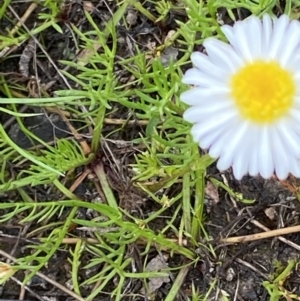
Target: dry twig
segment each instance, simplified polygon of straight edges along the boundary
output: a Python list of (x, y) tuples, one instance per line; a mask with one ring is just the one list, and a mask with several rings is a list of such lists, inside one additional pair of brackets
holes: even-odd
[(263, 232), (254, 234), (241, 236), (224, 238), (221, 239), (220, 242), (228, 244), (237, 243), (241, 243), (258, 240), (266, 238), (274, 237), (293, 233), (300, 232), (300, 225), (296, 226), (294, 226), (280, 229), (272, 230), (266, 229), (267, 232)]

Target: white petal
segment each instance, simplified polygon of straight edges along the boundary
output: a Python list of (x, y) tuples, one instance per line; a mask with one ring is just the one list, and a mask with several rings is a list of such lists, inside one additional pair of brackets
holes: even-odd
[(253, 61), (253, 55), (250, 50), (248, 42), (249, 42), (247, 34), (247, 22), (243, 21), (239, 21), (235, 23), (233, 28), (235, 37), (236, 39), (236, 45), (234, 45), (238, 48), (236, 49), (239, 53), (244, 59), (244, 60), (249, 62)]
[(270, 59), (275, 59), (280, 54), (281, 49), (282, 51), (282, 47), (286, 47), (288, 46), (284, 43), (283, 43), (286, 32), (290, 21), (287, 15), (282, 15), (279, 19), (274, 21), (274, 24), (273, 33), (271, 37), (269, 49), (269, 53), (268, 55)]
[[(213, 144), (211, 146), (209, 150), (209, 154), (212, 158), (216, 158), (220, 157), (225, 148), (231, 143), (231, 139), (234, 139), (234, 136), (236, 128), (237, 123), (236, 120), (235, 120), (230, 123), (230, 128), (227, 128), (226, 131), (224, 131), (222, 136)], [(224, 165), (221, 161), (221, 168), (217, 167), (222, 170), (227, 169), (231, 163), (226, 163), (226, 167), (224, 167)]]
[(228, 73), (223, 70), (218, 66), (217, 66), (210, 61), (208, 56), (203, 54), (203, 53), (198, 52), (194, 52), (191, 56), (192, 63), (201, 71), (208, 74), (213, 78), (215, 78), (222, 81), (228, 76)]
[(293, 56), (286, 62), (285, 68), (291, 71), (294, 75), (294, 77), (296, 73), (299, 72), (300, 62), (300, 53), (298, 52), (294, 52)]
[(276, 128), (281, 139), (286, 148), (290, 151), (292, 156), (300, 158), (300, 136), (294, 130), (295, 125), (293, 121), (286, 120), (282, 120), (284, 121), (276, 125)]
[[(261, 51), (262, 53), (262, 37), (263, 33), (262, 24), (261, 20), (257, 16), (252, 16), (247, 19), (241, 22), (236, 22), (234, 27), (227, 25), (222, 25), (221, 29), (227, 38), (230, 43), (238, 54), (241, 57), (249, 61), (255, 58), (261, 58), (262, 56)], [(242, 41), (243, 39), (243, 45), (240, 38), (241, 34), (243, 36)], [(245, 57), (245, 55), (245, 49), (247, 53)], [(235, 33), (238, 32), (238, 35)], [(235, 28), (237, 24), (237, 28)]]
[(274, 163), (272, 149), (272, 145), (270, 139), (270, 128), (267, 126), (262, 126), (259, 132), (259, 138), (258, 140), (259, 144), (254, 147), (258, 147), (258, 160), (259, 172), (263, 178), (267, 178), (266, 179), (271, 177), (274, 171)]
[(234, 49), (235, 48), (235, 44), (236, 40), (235, 35), (234, 37), (233, 27), (229, 25), (224, 25), (220, 27), (222, 28), (221, 29), (224, 34), (228, 40), (231, 45), (232, 45)]
[(224, 148), (225, 147), (226, 147), (228, 143), (228, 139), (227, 138), (228, 136), (232, 136), (232, 133), (234, 133), (238, 123), (237, 120), (239, 119), (235, 118), (231, 118), (226, 125), (226, 128), (224, 128), (223, 135), (210, 146), (209, 153), (212, 158), (218, 158), (221, 154)]
[(207, 119), (207, 116), (211, 117), (214, 116), (218, 118), (223, 115), (230, 114), (233, 110), (232, 104), (227, 101), (215, 101), (203, 106), (194, 106), (189, 108), (184, 112), (183, 117), (185, 120), (191, 123), (200, 122), (203, 118)]
[[(293, 110), (295, 112), (292, 114), (300, 115), (300, 95), (298, 95), (300, 94), (296, 95), (294, 100), (295, 102), (292, 109), (291, 109), (289, 113), (291, 114)], [(300, 87), (297, 87), (297, 93), (300, 93)]]
[(181, 101), (189, 105), (199, 106), (219, 99), (221, 98), (228, 97), (230, 92), (228, 87), (223, 86), (225, 87), (218, 85), (220, 86), (213, 88), (215, 89), (208, 88), (196, 87), (190, 90), (183, 92), (180, 96)]
[[(291, 117), (297, 121), (298, 123), (300, 120), (300, 110), (297, 108), (292, 108), (290, 111), (290, 113)], [(297, 102), (299, 103), (300, 98), (298, 98)]]
[(262, 42), (262, 25), (261, 21), (258, 17), (254, 16), (251, 16), (251, 17), (247, 19), (247, 24), (245, 24), (245, 29), (246, 29), (248, 33), (246, 33), (247, 38), (248, 42), (248, 47), (252, 55), (252, 59), (261, 58)]
[(259, 173), (259, 163), (258, 158), (259, 156), (258, 151), (259, 141), (260, 135), (259, 135), (261, 128), (260, 126), (255, 125), (251, 125), (249, 132), (250, 145), (251, 153), (249, 157), (249, 169), (248, 171), (250, 176), (257, 176)]
[(193, 125), (191, 129), (191, 134), (193, 138), (193, 141), (197, 143), (199, 143), (199, 142), (201, 138), (202, 133), (204, 124), (202, 123), (197, 123)]
[(246, 123), (240, 124), (241, 125), (237, 128), (233, 129), (230, 133), (226, 134), (224, 140), (228, 143), (224, 144), (223, 149), (217, 164), (217, 168), (220, 170), (224, 170), (229, 168), (232, 164), (234, 159), (233, 159), (239, 151), (239, 149), (247, 138), (247, 130), (249, 126), (249, 124), (245, 122)]
[(219, 81), (213, 78), (207, 74), (195, 68), (190, 68), (192, 69), (187, 70), (185, 74), (182, 79), (182, 82), (185, 84), (200, 86), (207, 87), (212, 87), (222, 85), (222, 82)]
[[(298, 115), (300, 114), (300, 110), (299, 106), (300, 102), (300, 95), (295, 95), (294, 100), (294, 104), (292, 108), (292, 111), (294, 108), (295, 112), (296, 110)], [(297, 87), (296, 89), (296, 93), (299, 93), (300, 91), (300, 87)], [(291, 111), (290, 109), (290, 111), (289, 114)]]
[[(222, 132), (226, 132), (227, 128), (231, 128), (232, 122), (234, 118), (235, 113), (233, 112), (230, 114), (223, 114), (220, 116), (210, 116), (207, 118), (196, 124), (192, 127), (191, 133), (194, 139), (194, 141), (199, 142), (200, 142), (202, 146), (202, 138), (203, 140), (206, 136), (213, 135), (214, 135), (213, 132), (218, 132), (221, 128)], [(206, 148), (205, 146), (202, 147)]]
[(259, 168), (258, 155), (257, 144), (256, 144), (252, 147), (254, 148), (249, 159), (249, 175), (255, 177), (253, 176), (257, 176), (259, 173)]
[(263, 57), (267, 58), (269, 53), (269, 46), (271, 38), (273, 24), (272, 26), (272, 22), (273, 23), (271, 18), (270, 15), (266, 14), (263, 16), (262, 29), (262, 57)]
[(243, 57), (240, 51), (239, 46), (239, 42), (236, 36), (235, 37), (234, 28), (231, 26), (227, 25), (223, 25), (221, 28), (221, 29), (225, 35), (228, 40), (230, 44), (233, 48), (236, 53), (240, 58), (239, 59), (243, 58)]
[(231, 46), (214, 38), (209, 38), (205, 40), (203, 44), (206, 49), (207, 52), (210, 59), (215, 65), (220, 66), (222, 69), (232, 73), (236, 72), (243, 64), (242, 60), (241, 59), (234, 50)]
[(220, 127), (214, 129), (210, 132), (209, 132), (205, 135), (199, 139), (199, 146), (204, 149), (206, 149), (210, 148), (213, 143), (218, 139), (219, 139), (224, 132), (225, 131), (226, 131), (222, 126), (218, 126)]
[(299, 90), (300, 76), (300, 71), (299, 69), (300, 65), (299, 63), (295, 66), (294, 64), (294, 69), (296, 66), (297, 70), (295, 70), (293, 76), (294, 74), (294, 79), (296, 83), (297, 89), (297, 90), (296, 94), (299, 95), (300, 95), (299, 93), (300, 89)]
[(275, 129), (270, 133), (271, 135), (271, 141), (273, 146), (272, 149), (275, 168), (275, 171), (278, 178), (282, 180), (287, 178), (287, 177), (289, 173), (289, 157), (291, 157), (288, 150), (284, 145), (278, 134), (276, 129)]
[(282, 40), (282, 45), (276, 56), (279, 61), (284, 68), (291, 59), (298, 51), (300, 42), (300, 38), (299, 31), (300, 30), (299, 21), (293, 20), (289, 25), (286, 34), (284, 38), (284, 44)]
[(252, 126), (249, 126), (242, 142), (240, 145), (239, 149), (236, 153), (233, 159), (233, 171), (235, 178), (239, 180), (245, 175), (249, 172), (249, 168), (250, 162), (253, 152), (257, 153), (256, 149), (254, 148), (253, 150), (253, 143), (255, 139), (255, 131), (254, 131)]
[(300, 176), (300, 164), (299, 159), (293, 157), (291, 158), (290, 159), (290, 171), (295, 177), (299, 178)]

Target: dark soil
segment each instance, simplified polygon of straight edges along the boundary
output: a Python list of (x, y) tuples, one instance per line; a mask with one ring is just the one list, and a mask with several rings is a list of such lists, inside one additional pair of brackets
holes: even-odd
[[(217, 240), (218, 237), (239, 236), (264, 232), (262, 229), (257, 227), (253, 222), (257, 222), (261, 225), (271, 230), (298, 225), (300, 212), (299, 209), (299, 200), (295, 198), (292, 192), (291, 192), (294, 179), (290, 179), (283, 183), (276, 179), (266, 180), (259, 178), (246, 177), (241, 181), (229, 180), (230, 185), (236, 191), (240, 191), (246, 199), (257, 200), (252, 206), (246, 206), (241, 203), (233, 204), (227, 194), (221, 199), (219, 203), (212, 208), (208, 219), (207, 228), (211, 236)], [(285, 267), (290, 259), (299, 262), (299, 250), (291, 247), (275, 238), (270, 238), (246, 243), (227, 246), (223, 246), (216, 243), (216, 250), (218, 257), (216, 261), (210, 261), (210, 266), (214, 267), (215, 272), (220, 278), (220, 288), (227, 292), (231, 296), (237, 295), (237, 300), (270, 300), (270, 296), (266, 292), (262, 285), (263, 281), (274, 279), (279, 275), (278, 265)], [(300, 293), (299, 281), (299, 273), (294, 273), (285, 281), (285, 288), (298, 294)], [(300, 242), (300, 235), (297, 233), (285, 236), (286, 239), (298, 245)], [(233, 176), (228, 175), (229, 179)]]

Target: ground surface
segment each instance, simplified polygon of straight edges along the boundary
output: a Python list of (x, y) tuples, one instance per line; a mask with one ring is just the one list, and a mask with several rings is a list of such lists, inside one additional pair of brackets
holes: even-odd
[[(0, 23), (0, 91), (2, 99), (23, 99), (23, 101), (3, 104), (11, 113), (0, 112), (1, 131), (0, 226), (1, 279), (10, 278), (1, 287), (0, 300), (253, 300), (300, 300), (300, 272), (298, 266), (300, 246), (300, 235), (296, 233), (240, 243), (228, 244), (221, 239), (295, 226), (299, 224), (300, 207), (297, 180), (292, 178), (282, 183), (275, 177), (269, 180), (247, 177), (240, 181), (234, 179), (230, 170), (224, 173), (217, 171), (214, 164), (190, 141), (188, 124), (183, 123), (181, 116), (184, 107), (177, 98), (184, 87), (171, 90), (175, 85), (180, 85), (181, 72), (190, 66), (188, 56), (193, 49), (203, 50), (201, 43), (206, 36), (215, 35), (220, 24), (232, 24), (232, 15), (241, 20), (251, 14), (268, 10), (280, 15), (288, 4), (283, 1), (262, 5), (243, 5), (237, 0), (227, 6), (221, 2), (181, 1), (141, 2), (133, 1), (126, 5), (126, 1), (42, 1), (38, 4), (30, 1), (3, 1)], [(63, 101), (37, 106), (41, 98), (54, 97), (72, 96), (72, 102)], [(15, 112), (42, 113), (31, 118), (11, 116)], [(52, 173), (47, 166), (65, 173), (65, 178)], [(291, 1), (291, 14), (297, 15), (297, 5)], [(42, 166), (35, 162), (30, 155), (47, 165)], [(57, 90), (72, 91), (71, 93), (58, 94)], [(37, 99), (33, 107), (27, 99)], [(19, 286), (26, 276), (26, 287)], [(202, 158), (197, 164), (190, 158)], [(15, 28), (20, 17), (24, 21)], [(75, 62), (68, 65), (62, 61)]]

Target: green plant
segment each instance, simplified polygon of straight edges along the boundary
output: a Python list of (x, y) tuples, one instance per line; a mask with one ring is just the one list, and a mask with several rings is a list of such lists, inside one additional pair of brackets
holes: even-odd
[(289, 276), (293, 271), (295, 267), (296, 263), (294, 260), (290, 260), (287, 266), (283, 269), (277, 269), (279, 270), (277, 275), (276, 275), (274, 280), (266, 281), (263, 282), (263, 286), (265, 287), (268, 292), (270, 296), (270, 301), (278, 301), (282, 299), (283, 298), (288, 301), (291, 300), (300, 300), (300, 298), (297, 294), (290, 292), (284, 288), (285, 281), (287, 280)]

